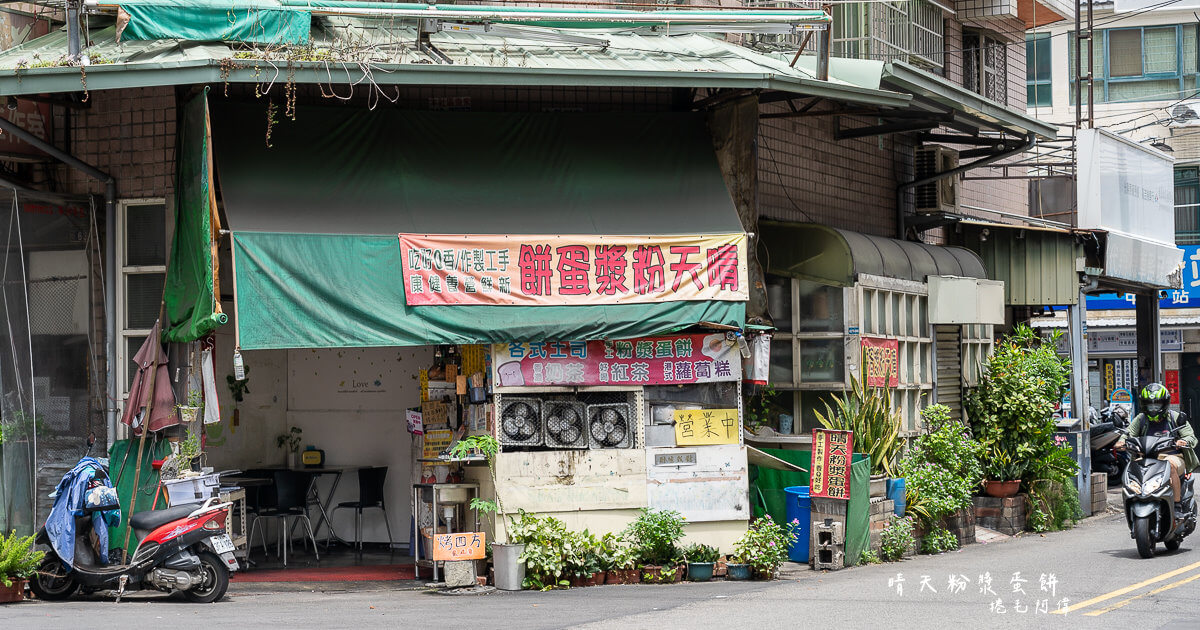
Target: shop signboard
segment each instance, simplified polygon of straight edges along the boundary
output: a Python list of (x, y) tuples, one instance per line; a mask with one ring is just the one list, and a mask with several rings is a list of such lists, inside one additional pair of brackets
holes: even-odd
[(425, 429), (422, 456), (425, 459), (437, 459), (453, 442), (453, 430), (448, 429)]
[(696, 410), (674, 410), (676, 446), (690, 446), (728, 444), (739, 444), (738, 409), (698, 409)]
[(669, 385), (736, 381), (741, 379), (742, 358), (736, 344), (727, 342), (724, 333), (686, 334), (624, 340), (590, 341), (555, 341), (523, 343), (494, 344), (491, 357), (495, 371), (495, 383), (502, 387), (532, 386)]
[(486, 545), (485, 540), (486, 536), (484, 532), (468, 532), (464, 533), (457, 533), (435, 534), (432, 557), (433, 561), (457, 561), (482, 559), (486, 557)]
[(410, 306), (454, 305), (573, 306), (658, 303), (665, 301), (748, 301), (747, 238), (744, 233), (672, 236), (528, 235), (399, 235), (406, 302)]
[(873, 387), (896, 387), (899, 383), (899, 369), (898, 340), (894, 339), (876, 338), (863, 336), (861, 340), (862, 348), (862, 356), (861, 360), (867, 385)]
[(812, 434), (812, 453), (810, 483), (810, 496), (820, 498), (850, 499), (850, 469), (853, 450), (853, 432), (815, 428)]
[(1180, 404), (1179, 381), (1179, 370), (1166, 370), (1164, 373), (1164, 385), (1170, 393), (1170, 403), (1176, 405)]
[[(1114, 330), (1098, 329), (1094, 327), (1087, 332), (1088, 350), (1089, 354), (1135, 353), (1137, 348), (1137, 333), (1134, 329)], [(1183, 352), (1183, 334), (1181, 329), (1160, 329), (1160, 345), (1162, 352)], [(1061, 335), (1057, 342), (1056, 349), (1061, 354), (1069, 354), (1069, 338), (1065, 335)]]

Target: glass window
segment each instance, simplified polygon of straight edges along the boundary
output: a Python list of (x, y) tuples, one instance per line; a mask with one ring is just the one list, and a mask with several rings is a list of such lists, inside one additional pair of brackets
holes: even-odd
[(809, 339), (800, 341), (801, 381), (806, 383), (825, 382), (842, 382), (844, 378), (845, 367), (844, 352), (844, 343), (842, 338), (834, 339)]
[(126, 208), (126, 219), (125, 223), (126, 237), (125, 254), (126, 266), (150, 266), (166, 264), (166, 219), (165, 204), (145, 204), (143, 205), (131, 205)]
[(779, 332), (789, 332), (793, 331), (792, 320), (792, 280), (786, 277), (768, 276), (766, 281), (767, 295), (767, 305), (770, 317)]
[(1175, 178), (1174, 197), (1176, 221), (1176, 244), (1181, 245), (1189, 245), (1200, 244), (1200, 169), (1193, 167), (1175, 169)]
[(814, 282), (797, 280), (800, 314), (797, 329), (802, 332), (841, 332), (844, 328), (844, 307), (843, 288), (823, 285)]
[(1122, 30), (1109, 30), (1108, 35), (1108, 76), (1113, 77), (1142, 76), (1142, 34), (1140, 29), (1124, 29)]
[(1051, 38), (1049, 33), (1039, 33), (1026, 35), (1027, 91), (1027, 104), (1031, 107), (1052, 105), (1052, 93)]
[(1148, 28), (1144, 30), (1144, 74), (1161, 74), (1165, 73), (1174, 74), (1179, 71), (1178, 42), (1176, 28), (1172, 26), (1164, 28)]
[(127, 274), (126, 299), (126, 329), (150, 329), (158, 318), (163, 289), (164, 274), (150, 273), (146, 274)]
[(782, 339), (777, 338), (772, 340), (769, 370), (769, 382), (790, 386), (795, 384), (792, 341), (789, 337)]

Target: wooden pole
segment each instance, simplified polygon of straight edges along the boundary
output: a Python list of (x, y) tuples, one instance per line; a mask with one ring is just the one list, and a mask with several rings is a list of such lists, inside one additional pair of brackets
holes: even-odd
[(126, 564), (128, 559), (128, 545), (132, 528), (131, 519), (136, 513), (136, 501), (138, 496), (139, 484), (145, 441), (154, 407), (156, 379), (159, 363), (158, 359), (161, 349), (161, 324), (165, 309), (165, 288), (166, 284), (164, 281), (164, 293), (163, 298), (160, 302), (160, 309), (155, 328), (158, 330), (160, 337), (153, 340), (155, 344), (160, 344), (160, 348), (156, 348), (151, 366), (151, 371), (149, 383), (149, 396), (143, 418), (141, 435), (139, 440), (138, 453), (135, 463), (135, 472), (128, 517), (126, 521), (126, 530), (122, 550), (122, 564)]

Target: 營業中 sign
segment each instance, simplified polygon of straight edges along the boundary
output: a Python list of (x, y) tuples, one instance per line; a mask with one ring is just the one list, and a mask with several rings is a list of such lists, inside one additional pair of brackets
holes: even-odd
[(674, 410), (676, 446), (716, 445), (721, 444), (739, 444), (738, 409), (699, 409), (697, 410)]
[(850, 468), (853, 449), (853, 432), (815, 428), (812, 435), (812, 455), (810, 479), (810, 496), (821, 498), (850, 499)]

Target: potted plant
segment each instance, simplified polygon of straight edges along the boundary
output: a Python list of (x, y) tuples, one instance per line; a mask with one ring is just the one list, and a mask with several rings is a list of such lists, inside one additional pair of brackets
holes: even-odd
[(605, 569), (605, 584), (624, 584), (640, 582), (640, 575), (637, 569), (638, 554), (636, 549), (622, 537), (613, 533), (606, 533), (600, 540), (602, 564)]
[(968, 427), (950, 417), (949, 409), (943, 405), (931, 405), (921, 411), (926, 430), (913, 441), (899, 468), (905, 479), (905, 493), (913, 498), (908, 511), (920, 517), (922, 527), (935, 532), (943, 529), (938, 523), (957, 514), (974, 510), (973, 497), (983, 476), (980, 460), (983, 449), (971, 436)]
[(679, 557), (676, 543), (683, 537), (684, 517), (677, 511), (642, 508), (637, 519), (626, 528), (625, 534), (637, 550), (639, 559), (642, 564), (642, 579), (649, 582), (662, 581), (673, 581), (678, 572), (677, 567), (671, 563)]
[(239, 403), (244, 401), (244, 395), (249, 393), (248, 384), (248, 375), (251, 367), (247, 366), (243, 369), (245, 378), (238, 380), (233, 373), (227, 375), (227, 382), (232, 398), (234, 405), (231, 421), (232, 426), (240, 426), (240, 414)]
[(755, 575), (762, 579), (773, 579), (780, 565), (788, 559), (787, 550), (789, 545), (797, 540), (799, 525), (798, 519), (784, 525), (776, 524), (771, 517), (767, 515), (752, 521), (748, 529), (734, 544), (734, 549), (737, 556), (754, 571)]
[[(523, 573), (522, 587), (540, 590), (546, 590), (570, 585), (564, 577), (566, 567), (564, 550), (568, 531), (562, 521), (553, 517), (536, 515), (520, 510), (506, 530), (511, 533), (511, 541), (523, 547), (517, 562)], [(494, 545), (496, 563), (497, 587), (502, 588), (501, 571), (501, 545)], [(511, 587), (503, 590), (518, 590)]]
[(984, 480), (984, 491), (989, 497), (1006, 498), (1014, 496), (1018, 493), (1025, 467), (1023, 463), (1015, 461), (1007, 449), (995, 445), (983, 458)]
[(277, 447), (286, 449), (288, 468), (295, 469), (298, 464), (297, 459), (302, 440), (302, 429), (293, 425), (288, 433), (277, 436)]
[(684, 553), (687, 563), (687, 573), (689, 581), (710, 581), (713, 576), (715, 565), (720, 555), (718, 550), (714, 547), (702, 544), (694, 544), (684, 548)]
[(813, 409), (819, 423), (827, 429), (853, 431), (853, 451), (866, 454), (870, 457), (871, 473), (871, 497), (883, 497), (886, 493), (886, 479), (892, 475), (902, 444), (899, 434), (902, 424), (900, 411), (892, 404), (891, 389), (884, 387), (871, 387), (851, 375), (851, 387), (840, 395), (832, 395), (833, 406), (824, 401), (825, 412)]
[(181, 423), (187, 425), (193, 422), (197, 419), (202, 402), (201, 392), (198, 390), (190, 390), (188, 396), (187, 405), (177, 405), (176, 409), (179, 415)]
[(593, 586), (603, 583), (604, 579), (603, 569), (601, 565), (601, 548), (600, 541), (588, 531), (578, 532), (567, 532), (563, 539), (563, 552), (565, 569), (570, 585), (574, 587), (583, 586)]
[[(462, 438), (451, 447), (450, 454), (453, 459), (465, 459), (473, 455), (481, 455), (486, 459), (495, 499), (491, 501), (476, 499), (471, 501), (471, 507), (477, 511), (491, 515), (499, 515), (498, 520), (504, 533), (504, 543), (494, 542), (490, 545), (495, 569), (495, 586), (501, 590), (522, 590), (526, 576), (526, 566), (522, 558), (526, 549), (523, 541), (513, 537), (504, 514), (495, 467), (495, 460), (499, 452), (499, 442), (492, 435), (474, 435)], [(527, 531), (523, 527), (520, 532), (525, 535)], [(525, 522), (523, 510), (520, 519)]]
[(745, 558), (737, 554), (730, 556), (726, 565), (727, 571), (727, 578), (731, 580), (746, 580), (750, 579), (752, 570)]
[(0, 535), (0, 603), (18, 602), (23, 600), (26, 580), (36, 572), (44, 557), (44, 552), (35, 550), (34, 545), (35, 536), (18, 537), (14, 529), (8, 536)]

